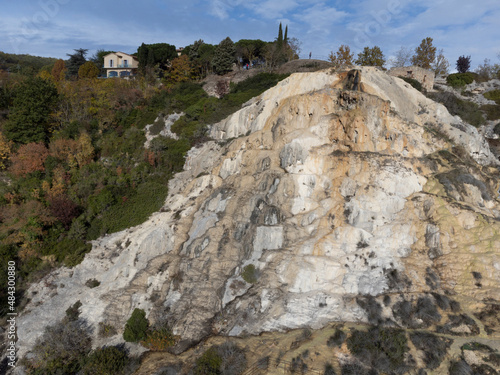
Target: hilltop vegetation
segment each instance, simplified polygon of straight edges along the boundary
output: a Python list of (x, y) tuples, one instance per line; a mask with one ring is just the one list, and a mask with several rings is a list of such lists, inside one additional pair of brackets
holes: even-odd
[[(149, 86), (142, 80), (99, 79), (62, 80), (57, 82), (52, 78), (8, 76), (2, 88), (6, 99), (3, 109), (9, 113), (2, 121), (2, 130), (0, 134), (0, 158), (4, 176), (0, 184), (0, 254), (5, 265), (8, 260), (16, 260), (21, 280), (30, 281), (57, 265), (75, 266), (90, 248), (87, 242), (105, 234), (121, 230), (139, 224), (162, 206), (167, 193), (167, 182), (172, 175), (182, 169), (186, 152), (194, 145), (205, 140), (206, 125), (220, 120), (240, 108), (241, 104), (275, 84), (286, 76), (267, 73), (263, 73), (230, 88), (228, 93), (219, 99), (207, 95), (199, 83), (187, 82), (161, 87)], [(167, 115), (174, 112), (187, 113), (172, 128), (179, 136), (178, 140), (162, 137), (156, 138), (149, 149), (145, 149), (144, 126), (154, 122), (159, 113)]]

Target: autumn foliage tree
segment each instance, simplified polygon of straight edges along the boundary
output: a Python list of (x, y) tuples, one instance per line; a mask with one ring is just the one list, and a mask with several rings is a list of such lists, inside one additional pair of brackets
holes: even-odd
[(412, 64), (419, 67), (426, 69), (431, 69), (433, 63), (434, 63), (436, 56), (436, 47), (433, 46), (433, 38), (428, 37), (423, 39), (420, 45), (415, 49), (415, 53), (412, 58)]
[(350, 47), (346, 45), (341, 45), (336, 53), (332, 52), (330, 52), (329, 59), (332, 64), (336, 67), (352, 65), (353, 64), (353, 60), (354, 54), (350, 52)]
[(39, 171), (43, 172), (45, 170), (44, 163), (49, 154), (49, 151), (43, 143), (29, 143), (20, 147), (17, 153), (14, 154), (11, 158), (12, 165), (10, 167), (10, 171), (16, 176), (26, 176), (27, 174)]
[(61, 81), (65, 79), (66, 71), (67, 71), (65, 65), (64, 61), (62, 59), (58, 59), (55, 63), (52, 69), (51, 74), (55, 82), (57, 82)]
[(5, 169), (9, 160), (11, 154), (12, 146), (12, 142), (7, 139), (3, 134), (4, 133), (0, 132), (0, 170)]
[(192, 79), (192, 66), (187, 55), (182, 55), (172, 60), (171, 66), (169, 70), (168, 77), (168, 82), (173, 83), (185, 82)]
[(81, 79), (88, 79), (97, 78), (97, 75), (98, 77), (100, 71), (98, 67), (91, 61), (88, 61), (79, 67), (78, 73), (78, 77)]

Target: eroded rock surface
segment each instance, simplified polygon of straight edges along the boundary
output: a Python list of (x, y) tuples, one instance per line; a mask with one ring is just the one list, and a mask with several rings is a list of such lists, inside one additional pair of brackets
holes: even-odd
[[(176, 350), (181, 351), (211, 334), (237, 335), (304, 327), (320, 328), (333, 321), (382, 323), (388, 321), (399, 326), (463, 332), (485, 331), (483, 325), (469, 317), (485, 308), (487, 301), (500, 301), (500, 216), (497, 162), (486, 143), (473, 127), (450, 115), (444, 107), (426, 98), (403, 81), (371, 67), (336, 74), (326, 71), (293, 75), (248, 103), (244, 108), (210, 129), (215, 140), (234, 139), (225, 144), (214, 140), (190, 152), (184, 171), (171, 180), (169, 196), (162, 210), (142, 225), (97, 240), (83, 262), (72, 270), (58, 269), (28, 291), (31, 300), (19, 321), (19, 341), (23, 355), (47, 325), (60, 320), (69, 306), (81, 300), (81, 316), (94, 328), (95, 346), (120, 342), (125, 323), (134, 308), (144, 308), (150, 320), (166, 317), (181, 340)], [(97, 323), (113, 324), (119, 333), (111, 340), (97, 338)], [(102, 283), (91, 290), (84, 283), (93, 277)], [(498, 326), (488, 334), (500, 335)]]

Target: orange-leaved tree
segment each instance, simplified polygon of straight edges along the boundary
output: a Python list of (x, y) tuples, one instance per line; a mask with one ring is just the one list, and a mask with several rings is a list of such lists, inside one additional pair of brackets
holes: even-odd
[(350, 52), (350, 47), (347, 45), (341, 45), (338, 50), (334, 55), (334, 51), (330, 52), (329, 59), (335, 67), (346, 66), (351, 65), (353, 64), (353, 60), (354, 54)]
[(43, 172), (45, 170), (44, 163), (49, 154), (49, 151), (43, 143), (36, 143), (32, 142), (21, 146), (16, 154), (11, 157), (12, 164), (9, 169), (15, 176), (26, 176), (27, 174), (39, 171)]

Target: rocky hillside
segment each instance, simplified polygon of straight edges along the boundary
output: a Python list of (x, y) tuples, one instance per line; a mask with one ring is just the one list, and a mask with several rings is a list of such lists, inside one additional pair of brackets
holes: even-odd
[[(190, 151), (184, 170), (170, 182), (169, 195), (163, 209), (141, 225), (97, 240), (81, 265), (57, 270), (27, 291), (30, 301), (19, 321), (20, 355), (25, 355), (46, 327), (63, 319), (67, 308), (80, 301), (80, 316), (93, 331), (93, 346), (120, 344), (125, 323), (136, 307), (144, 310), (151, 324), (165, 318), (179, 339), (173, 351), (181, 353), (210, 337), (237, 337), (242, 346), (249, 345), (253, 335), (274, 335), (267, 355), (276, 356), (291, 349), (284, 332), (301, 328), (319, 330), (302, 341), (317, 337), (325, 348), (327, 335), (349, 336), (325, 357), (319, 348), (313, 365), (311, 356), (300, 357), (302, 362), (320, 370), (327, 360), (338, 370), (341, 366), (360, 366), (357, 373), (378, 365), (360, 354), (356, 333), (360, 323), (391, 327), (390, 336), (405, 338), (404, 356), (389, 364), (391, 371), (425, 369), (431, 373), (447, 373), (447, 369), (463, 357), (453, 340), (471, 339), (498, 350), (500, 337), (500, 236), (499, 163), (475, 128), (465, 123), (403, 81), (372, 67), (334, 73), (329, 70), (295, 74), (246, 104), (240, 111), (210, 128), (212, 141)], [(429, 350), (434, 339), (444, 353), (439, 360), (428, 360)], [(116, 334), (110, 338), (98, 335), (99, 322), (114, 327)], [(487, 366), (478, 354), (474, 362), (462, 366)], [(343, 328), (331, 329), (333, 322), (349, 323)], [(452, 362), (442, 360), (452, 347)], [(97, 287), (88, 287), (94, 278), (100, 283)]]

